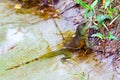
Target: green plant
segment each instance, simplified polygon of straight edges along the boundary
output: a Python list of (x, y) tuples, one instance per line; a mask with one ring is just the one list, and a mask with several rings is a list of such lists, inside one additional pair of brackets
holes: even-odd
[(97, 37), (101, 39), (105, 39), (112, 40), (118, 40), (118, 38), (110, 33), (109, 31), (107, 36), (102, 35), (104, 34), (99, 33), (93, 34), (92, 37)]
[[(110, 22), (111, 21), (111, 22), (115, 19), (116, 15), (117, 13), (118, 14), (116, 9), (111, 7), (111, 3), (115, 0), (102, 0), (103, 2), (102, 4), (101, 0), (96, 0), (90, 5), (85, 3), (84, 1), (80, 0), (75, 0), (76, 3), (79, 4), (84, 8), (85, 8), (84, 14), (84, 18), (86, 19), (90, 19), (89, 20), (90, 25), (92, 22), (92, 25), (88, 28), (93, 28), (97, 30), (99, 30), (104, 27), (108, 32), (108, 35), (105, 36), (105, 34), (104, 36), (102, 32), (95, 33), (97, 34), (92, 34), (92, 37), (97, 37), (101, 39), (116, 40), (118, 40), (118, 38), (113, 35), (112, 34), (109, 30), (106, 24), (106, 20), (108, 20)], [(101, 2), (102, 6), (97, 6), (98, 2), (100, 4)], [(116, 14), (114, 14), (115, 12)], [(108, 23), (110, 24), (112, 23), (110, 23)]]

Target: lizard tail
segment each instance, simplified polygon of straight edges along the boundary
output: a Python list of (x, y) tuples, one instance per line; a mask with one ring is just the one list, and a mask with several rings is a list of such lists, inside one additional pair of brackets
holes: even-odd
[(17, 68), (25, 65), (39, 60), (50, 58), (63, 54), (64, 54), (65, 51), (66, 53), (69, 52), (65, 49), (61, 49), (61, 50), (49, 52), (49, 53), (44, 54), (41, 56), (33, 59), (20, 64), (16, 65), (17, 66), (12, 66), (12, 67), (5, 69), (8, 70), (9, 70)]
[(30, 60), (26, 62), (16, 65), (6, 69), (7, 70), (9, 70), (17, 68), (23, 66), (32, 62), (33, 62), (37, 61), (41, 59), (41, 57), (37, 57), (39, 58), (35, 58), (32, 60)]

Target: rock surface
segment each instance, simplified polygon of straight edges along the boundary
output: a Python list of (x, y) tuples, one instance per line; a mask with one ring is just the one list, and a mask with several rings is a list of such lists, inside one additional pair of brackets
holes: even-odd
[[(5, 69), (11, 66), (16, 65), (21, 63), (35, 58), (36, 57), (40, 56), (48, 51), (54, 50), (58, 50), (59, 49), (57, 45), (62, 43), (63, 37), (53, 21), (53, 19), (45, 20), (45, 21), (36, 16), (29, 14), (24, 15), (22, 14), (16, 14), (14, 10), (14, 9), (8, 7), (11, 2), (4, 0), (0, 0), (0, 80), (57, 80), (106, 80), (120, 80), (120, 76), (113, 71), (113, 68), (111, 64), (113, 64), (109, 61), (112, 60), (112, 56), (108, 59), (104, 59), (99, 62), (99, 57), (94, 57), (97, 56), (93, 53), (91, 53), (91, 55), (79, 57), (81, 58), (78, 61), (70, 60), (70, 63), (61, 63), (60, 58), (64, 56), (57, 56), (53, 58), (47, 59), (41, 61), (37, 61), (15, 69), (7, 71)], [(68, 30), (73, 31), (75, 31), (75, 29), (71, 23), (61, 18), (62, 19), (55, 19), (58, 25), (60, 30), (64, 33)]]

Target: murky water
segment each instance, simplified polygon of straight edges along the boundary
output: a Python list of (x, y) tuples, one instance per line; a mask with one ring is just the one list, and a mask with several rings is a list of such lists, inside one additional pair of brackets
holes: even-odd
[[(52, 58), (46, 59), (41, 61), (37, 61), (23, 66), (18, 68), (7, 71), (5, 69), (11, 66), (15, 65), (31, 60), (44, 54), (52, 50), (57, 50), (61, 48), (62, 48), (63, 37), (58, 29), (55, 24), (53, 19), (45, 20), (45, 21), (41, 19), (37, 16), (29, 14), (24, 15), (22, 14), (16, 14), (14, 10), (9, 8), (9, 1), (0, 0), (1, 1), (0, 6), (0, 80), (57, 80), (107, 80), (119, 80), (120, 76), (118, 75), (114, 72), (110, 62), (108, 61), (112, 60), (111, 58), (102, 60), (102, 62), (98, 61), (95, 53), (91, 53), (90, 55), (80, 56), (79, 59), (71, 60), (71, 58), (68, 62), (62, 63), (61, 61), (61, 57), (62, 59), (63, 55)], [(58, 25), (60, 30), (65, 33), (66, 33), (67, 30), (74, 31), (75, 31), (75, 29), (71, 23), (61, 18), (62, 19), (55, 19)]]

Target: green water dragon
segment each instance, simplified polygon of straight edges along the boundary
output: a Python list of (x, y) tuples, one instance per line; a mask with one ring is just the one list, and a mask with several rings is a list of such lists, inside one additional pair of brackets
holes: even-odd
[(10, 70), (18, 68), (25, 65), (36, 61), (45, 59), (54, 57), (60, 55), (65, 55), (65, 57), (60, 60), (64, 59), (68, 59), (72, 57), (72, 51), (77, 51), (84, 47), (85, 45), (86, 47), (86, 43), (87, 37), (85, 36), (87, 28), (84, 26), (86, 26), (85, 23), (82, 23), (82, 24), (78, 26), (76, 30), (75, 37), (72, 38), (70, 42), (69, 42), (64, 46), (65, 47), (61, 49), (56, 51), (52, 51), (42, 55), (43, 56), (38, 57), (28, 61), (22, 63), (14, 66), (12, 66), (6, 69), (6, 70)]

